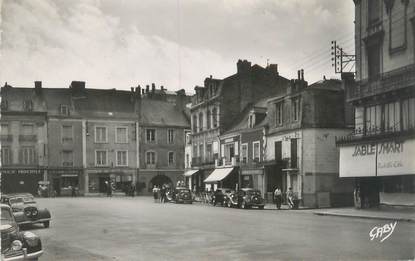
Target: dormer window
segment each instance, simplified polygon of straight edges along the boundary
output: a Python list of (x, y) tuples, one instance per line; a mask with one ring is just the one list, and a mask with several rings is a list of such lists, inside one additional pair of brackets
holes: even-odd
[(60, 108), (60, 114), (63, 115), (69, 115), (69, 107), (66, 105), (61, 105)]
[(23, 107), (24, 111), (30, 112), (33, 111), (33, 104), (31, 100), (25, 100), (23, 103)]
[(248, 126), (249, 128), (253, 128), (255, 125), (255, 114), (253, 113), (252, 112), (249, 116), (248, 122)]
[(6, 100), (2, 100), (1, 103), (1, 110), (4, 111), (8, 110), (8, 101)]

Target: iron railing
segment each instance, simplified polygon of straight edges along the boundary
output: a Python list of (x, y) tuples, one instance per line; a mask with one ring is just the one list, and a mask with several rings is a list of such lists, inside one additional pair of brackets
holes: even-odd
[(348, 88), (347, 95), (347, 99), (351, 101), (387, 92), (405, 88), (415, 85), (415, 63), (407, 66), (391, 71), (381, 74), (379, 78), (372, 80), (363, 80)]

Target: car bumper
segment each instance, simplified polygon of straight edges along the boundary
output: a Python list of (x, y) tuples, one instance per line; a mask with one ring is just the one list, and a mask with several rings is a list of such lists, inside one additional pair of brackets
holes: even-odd
[(26, 249), (23, 249), (23, 253), (22, 255), (14, 256), (8, 258), (2, 255), (2, 256), (1, 260), (8, 261), (14, 261), (29, 260), (34, 259), (39, 257), (43, 254), (43, 250), (42, 250), (35, 252), (31, 253), (27, 253)]
[(52, 220), (49, 218), (44, 218), (46, 219), (31, 220), (27, 220), (18, 222), (18, 225), (24, 225), (33, 224), (46, 222)]

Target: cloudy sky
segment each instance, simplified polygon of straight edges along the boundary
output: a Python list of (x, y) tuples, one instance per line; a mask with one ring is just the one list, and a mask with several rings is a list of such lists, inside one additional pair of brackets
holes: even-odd
[(296, 71), (304, 67), (306, 80), (313, 82), (324, 77), (336, 77), (330, 61), (330, 41), (335, 39), (349, 52), (353, 52), (353, 35), (354, 3), (350, 0), (164, 0), (0, 0), (0, 28), (1, 32), (0, 47), (0, 84), (7, 82), (13, 86), (33, 86), (33, 81), (42, 80), (45, 87), (67, 87), (73, 79), (87, 81), (87, 87), (128, 89), (132, 86), (151, 84), (163, 85), (172, 91), (183, 88), (191, 92), (195, 85), (201, 85), (205, 77), (212, 75), (217, 78), (223, 78), (235, 73), (237, 59), (246, 59), (263, 67), (268, 63), (278, 63), (280, 74), (288, 78), (296, 77)]

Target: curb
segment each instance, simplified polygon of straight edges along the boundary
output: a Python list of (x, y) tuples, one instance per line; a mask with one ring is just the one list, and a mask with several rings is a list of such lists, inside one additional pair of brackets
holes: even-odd
[(415, 219), (411, 218), (401, 218), (403, 217), (397, 218), (390, 217), (372, 216), (357, 215), (345, 214), (336, 213), (318, 212), (314, 212), (313, 214), (321, 216), (335, 216), (340, 217), (355, 218), (366, 219), (385, 220), (397, 221), (410, 222), (415, 222)]

